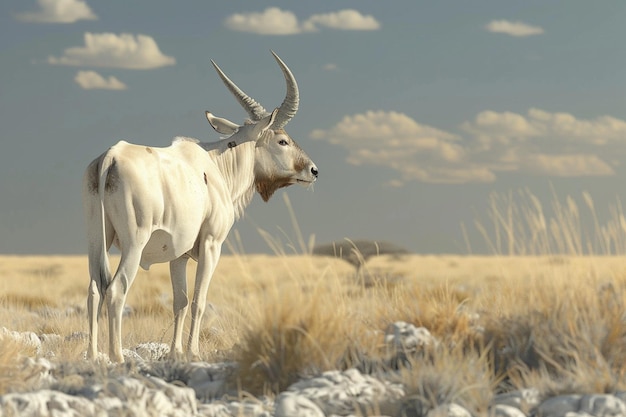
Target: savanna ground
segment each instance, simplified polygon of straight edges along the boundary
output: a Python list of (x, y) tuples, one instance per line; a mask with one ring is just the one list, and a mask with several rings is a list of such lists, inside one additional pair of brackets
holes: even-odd
[[(303, 376), (333, 369), (346, 369), (367, 362), (373, 368), (397, 367), (383, 339), (389, 324), (402, 321), (427, 328), (440, 343), (436, 348), (401, 359), (410, 364), (395, 375), (407, 388), (407, 396), (414, 395), (432, 403), (459, 402), (474, 411), (486, 410), (494, 394), (534, 386), (545, 396), (567, 393), (600, 393), (626, 389), (626, 257), (610, 255), (618, 243), (619, 226), (599, 227), (590, 238), (577, 229), (579, 209), (571, 204), (553, 206), (554, 217), (545, 218), (540, 207), (519, 209), (497, 196), (493, 202), (490, 227), (480, 226), (494, 249), (507, 255), (463, 256), (388, 255), (371, 258), (356, 276), (354, 267), (338, 259), (305, 255), (223, 255), (212, 281), (208, 297), (210, 306), (203, 322), (201, 349), (206, 361), (235, 361), (240, 365), (231, 382), (238, 390), (256, 395), (278, 393)], [(86, 257), (26, 257), (0, 256), (0, 325), (12, 330), (59, 334), (63, 338), (52, 348), (53, 362), (81, 365), (87, 345), (86, 294), (88, 282)], [(171, 342), (173, 326), (171, 287), (167, 265), (153, 265), (149, 271), (140, 270), (126, 301), (132, 309), (123, 322), (123, 346), (130, 347), (142, 342)], [(6, 339), (0, 339), (0, 393), (29, 388), (20, 385), (19, 362), (35, 353)], [(100, 351), (106, 351), (106, 319), (101, 324)], [(189, 288), (193, 288), (194, 263), (189, 263)], [(598, 245), (600, 254), (588, 254)]]

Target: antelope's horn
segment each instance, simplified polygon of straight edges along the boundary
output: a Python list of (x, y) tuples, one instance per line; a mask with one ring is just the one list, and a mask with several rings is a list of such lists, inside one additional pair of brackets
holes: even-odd
[(272, 127), (275, 129), (283, 128), (295, 115), (299, 106), (299, 91), (297, 83), (294, 76), (287, 66), (278, 56), (274, 51), (270, 51), (276, 60), (282, 71), (286, 81), (287, 91), (285, 98), (280, 107), (277, 115)]
[(246, 111), (252, 120), (257, 121), (270, 114), (258, 103), (239, 88), (234, 82), (230, 80), (212, 59), (211, 62), (225, 85), (228, 89), (235, 97), (240, 104)]

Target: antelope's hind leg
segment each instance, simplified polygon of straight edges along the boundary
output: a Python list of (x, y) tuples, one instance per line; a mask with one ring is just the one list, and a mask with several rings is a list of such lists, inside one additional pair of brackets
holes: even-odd
[(107, 307), (109, 315), (109, 352), (110, 360), (116, 362), (124, 362), (122, 351), (122, 316), (124, 307), (129, 289), (135, 279), (139, 266), (143, 247), (138, 246), (132, 246), (127, 250), (122, 252), (120, 263), (116, 272), (106, 290), (106, 295)]
[(89, 264), (90, 282), (88, 290), (87, 309), (88, 313), (89, 333), (89, 343), (87, 351), (87, 359), (94, 360), (98, 357), (98, 324), (104, 299), (104, 293), (108, 280), (107, 274), (99, 264), (92, 260), (92, 256), (90, 253), (89, 258)]
[(173, 340), (171, 345), (170, 354), (170, 358), (174, 360), (180, 360), (184, 359), (184, 354), (182, 344), (182, 335), (189, 302), (187, 292), (186, 269), (188, 258), (184, 256), (170, 262), (170, 271), (173, 293), (174, 332)]

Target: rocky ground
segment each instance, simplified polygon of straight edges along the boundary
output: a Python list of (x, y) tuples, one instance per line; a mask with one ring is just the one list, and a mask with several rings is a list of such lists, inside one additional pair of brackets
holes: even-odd
[(390, 366), (378, 367), (364, 361), (354, 368), (324, 372), (304, 377), (275, 396), (253, 396), (236, 389), (229, 381), (239, 365), (231, 362), (210, 363), (204, 362), (172, 362), (167, 360), (168, 346), (160, 343), (147, 343), (125, 350), (126, 363), (122, 365), (107, 364), (105, 357), (101, 362), (57, 363), (54, 358), (47, 358), (47, 345), (57, 342), (55, 335), (44, 335), (0, 329), (0, 338), (33, 348), (35, 355), (12, 368), (14, 378), (5, 395), (0, 396), (0, 416), (44, 417), (95, 416), (202, 416), (210, 417), (245, 416), (312, 416), (389, 416), (393, 417), (426, 416), (452, 416), (459, 417), (483, 415), (503, 417), (541, 416), (549, 417), (626, 416), (626, 392), (575, 394), (548, 397), (535, 387), (495, 394), (485, 410), (468, 410), (462, 403), (442, 402), (416, 395), (395, 376), (411, 363), (401, 359), (422, 354), (429, 349), (436, 349), (439, 343), (427, 329), (403, 322), (397, 322), (388, 327), (385, 337), (389, 350), (396, 353)]

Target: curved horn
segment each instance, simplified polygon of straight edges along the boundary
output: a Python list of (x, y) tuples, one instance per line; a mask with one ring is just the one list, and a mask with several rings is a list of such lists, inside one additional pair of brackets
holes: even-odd
[(279, 129), (285, 126), (295, 115), (299, 106), (299, 91), (297, 83), (294, 76), (286, 65), (278, 56), (274, 51), (270, 51), (281, 68), (286, 81), (287, 91), (285, 98), (280, 107), (277, 115), (272, 127), (276, 129)]
[[(286, 95), (280, 107), (272, 128), (277, 129), (283, 128), (295, 115), (299, 106), (299, 91), (297, 83), (294, 76), (286, 65), (278, 56), (275, 52), (271, 51), (282, 71), (286, 81), (287, 89)], [(239, 88), (234, 82), (230, 80), (212, 59), (212, 63), (223, 82), (229, 90), (254, 121), (260, 120), (270, 114), (262, 105), (258, 103)]]
[(234, 82), (230, 80), (212, 59), (211, 62), (225, 85), (228, 89), (235, 97), (240, 104), (246, 111), (248, 113), (252, 120), (256, 121), (260, 120), (270, 114), (258, 103), (239, 88)]

